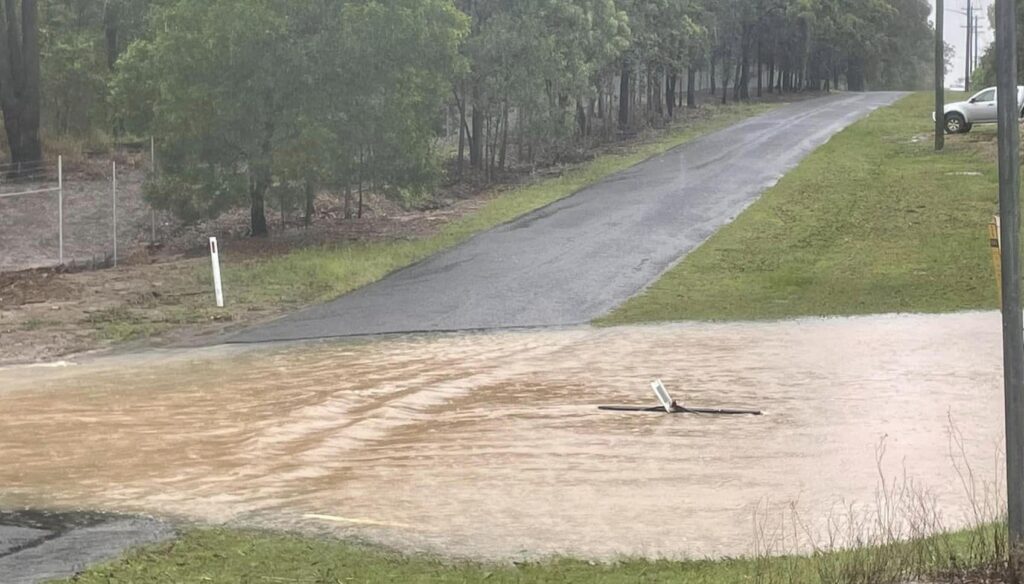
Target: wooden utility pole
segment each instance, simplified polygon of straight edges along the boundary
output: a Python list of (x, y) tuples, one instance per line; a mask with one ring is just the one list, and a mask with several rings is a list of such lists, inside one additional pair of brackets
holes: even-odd
[(970, 87), (972, 68), (972, 36), (973, 30), (972, 21), (973, 17), (972, 4), (971, 0), (967, 0), (966, 17), (967, 21), (966, 32), (966, 44), (964, 84), (964, 92), (970, 92)]
[(936, 0), (935, 33), (935, 76), (935, 151), (941, 151), (944, 147), (945, 126), (944, 97), (944, 84), (945, 62), (943, 33), (944, 17), (944, 0)]
[(1002, 283), (1002, 319), (1007, 481), (1007, 499), (1010, 565), (1010, 581), (1019, 584), (1023, 566), (1022, 545), (1024, 541), (1024, 321), (1021, 310), (1020, 282), (1019, 141), (1019, 105), (1017, 101), (1017, 67), (1016, 0), (996, 0), (996, 51), (999, 181)]

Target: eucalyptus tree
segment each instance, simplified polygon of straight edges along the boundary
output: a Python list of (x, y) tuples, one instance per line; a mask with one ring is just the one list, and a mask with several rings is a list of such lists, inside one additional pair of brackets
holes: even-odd
[[(147, 188), (152, 202), (189, 218), (215, 214), (244, 200), (250, 208), (251, 234), (258, 236), (268, 234), (264, 200), (270, 188), (284, 180), (317, 175), (351, 183), (356, 160), (380, 182), (398, 188), (408, 183), (423, 184), (432, 167), (428, 127), (445, 94), (463, 25), (462, 18), (446, 0), (362, 0), (358, 1), (286, 0), (178, 0), (152, 15), (152, 36), (134, 42), (119, 61), (113, 92), (122, 123), (132, 131), (160, 136), (163, 174)], [(299, 144), (325, 155), (296, 156)]]
[[(511, 138), (516, 140), (519, 157), (529, 162), (539, 157), (558, 158), (560, 149), (572, 136), (586, 136), (590, 127), (590, 109), (597, 116), (604, 117), (606, 107), (605, 90), (609, 64), (630, 43), (626, 14), (617, 8), (613, 0), (459, 0), (458, 6), (471, 20), (470, 34), (461, 48), (468, 64), (464, 74), (453, 80), (454, 97), (460, 114), (460, 142), (468, 143), (470, 163), (474, 168), (491, 170), (503, 168)], [(463, 154), (460, 146), (459, 161)]]

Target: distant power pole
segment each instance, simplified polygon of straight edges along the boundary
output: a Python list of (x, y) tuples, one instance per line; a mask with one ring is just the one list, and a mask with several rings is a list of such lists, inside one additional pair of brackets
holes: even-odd
[(1024, 541), (1024, 319), (1021, 312), (1020, 279), (1020, 230), (1019, 191), (1020, 182), (1019, 139), (1019, 106), (1017, 102), (1017, 69), (1016, 0), (996, 0), (996, 51), (998, 134), (1000, 224), (1002, 243), (1001, 267), (1003, 358), (1006, 441), (1007, 497), (1011, 582), (1019, 583), (1023, 568), (1022, 545)]
[(982, 9), (973, 4), (972, 0), (967, 0), (967, 6), (965, 10), (949, 9), (949, 11), (966, 16), (966, 26), (961, 26), (965, 31), (966, 37), (964, 63), (965, 68), (964, 73), (964, 91), (970, 91), (971, 79), (973, 71), (978, 67), (978, 52), (979, 48), (978, 37), (979, 29), (978, 25), (979, 19), (976, 13)]
[(944, 79), (945, 61), (943, 36), (944, 14), (943, 0), (936, 0), (935, 35), (935, 138), (935, 151), (941, 151), (944, 147), (945, 118), (944, 107)]
[[(980, 48), (979, 36), (980, 30), (980, 20), (976, 15), (974, 18), (973, 39), (974, 37), (973, 52), (974, 59), (973, 62), (973, 69), (975, 70), (980, 66), (981, 58), (979, 50)], [(979, 1), (979, 5), (976, 9), (976, 12), (984, 14), (984, 4)]]
[(972, 36), (973, 28), (972, 23), (973, 13), (971, 0), (967, 0), (966, 16), (967, 20), (966, 33), (966, 44), (964, 87), (965, 92), (969, 92), (972, 68)]

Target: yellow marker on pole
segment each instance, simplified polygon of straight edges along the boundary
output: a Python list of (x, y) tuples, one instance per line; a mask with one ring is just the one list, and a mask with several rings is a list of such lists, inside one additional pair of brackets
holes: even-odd
[(1000, 307), (1002, 304), (1001, 277), (1002, 276), (1001, 263), (1001, 245), (1000, 222), (999, 216), (994, 216), (993, 220), (989, 225), (989, 232), (990, 244), (996, 284), (997, 296)]

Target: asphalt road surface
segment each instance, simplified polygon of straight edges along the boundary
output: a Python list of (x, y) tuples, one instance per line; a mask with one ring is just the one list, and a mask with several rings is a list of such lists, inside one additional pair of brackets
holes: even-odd
[(84, 512), (58, 513), (27, 511), (0, 511), (0, 581), (4, 584), (34, 584), (54, 579), (71, 577), (90, 565), (116, 559), (128, 549), (164, 540), (173, 536), (173, 530), (168, 524), (149, 518), (127, 517)]
[(666, 269), (732, 220), (791, 168), (836, 133), (876, 109), (894, 102), (904, 94), (887, 92), (843, 94), (793, 103), (694, 141), (613, 176), (560, 201), (481, 234), (452, 249), (436, 255), (327, 304), (312, 307), (237, 335), (230, 342), (262, 342), (397, 333), (572, 325), (586, 323), (610, 311), (658, 278)]

